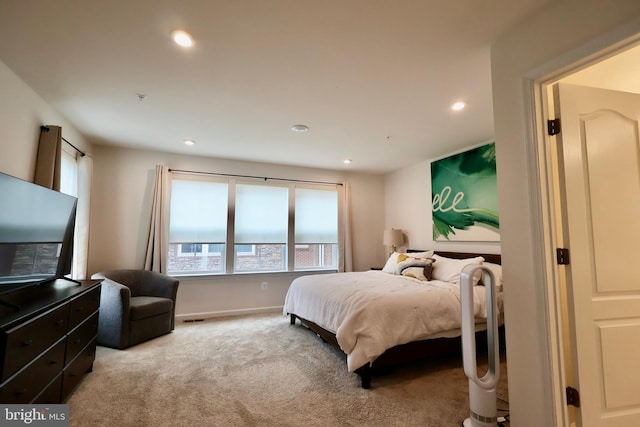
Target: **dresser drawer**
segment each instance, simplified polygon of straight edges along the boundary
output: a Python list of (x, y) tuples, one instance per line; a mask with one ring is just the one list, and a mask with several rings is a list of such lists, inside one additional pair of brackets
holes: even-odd
[(66, 352), (65, 363), (71, 362), (80, 351), (92, 340), (97, 336), (98, 326), (98, 311), (95, 311), (93, 315), (92, 315), (82, 323), (68, 335)]
[(64, 363), (65, 346), (66, 340), (63, 338), (24, 369), (4, 384), (0, 389), (0, 402), (5, 403), (28, 403), (42, 392), (42, 391), (61, 370)]
[(97, 288), (71, 301), (70, 302), (69, 324), (68, 329), (71, 330), (84, 321), (89, 316), (98, 310), (100, 301), (100, 287), (98, 286)]
[(4, 332), (6, 345), (0, 382), (4, 381), (32, 360), (40, 353), (66, 334), (69, 315), (69, 306), (65, 304), (60, 307), (52, 311), (43, 314), (19, 326)]
[(61, 389), (62, 385), (63, 373), (59, 372), (55, 379), (30, 403), (35, 404), (56, 404), (60, 403), (61, 399)]
[(63, 401), (67, 398), (86, 373), (91, 370), (95, 357), (96, 347), (95, 340), (92, 340), (90, 344), (85, 347), (70, 364), (65, 367), (63, 375), (62, 396), (61, 395)]

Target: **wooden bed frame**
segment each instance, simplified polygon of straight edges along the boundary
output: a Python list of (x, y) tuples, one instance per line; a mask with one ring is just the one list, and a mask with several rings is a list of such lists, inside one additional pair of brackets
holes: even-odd
[[(450, 355), (461, 354), (461, 337), (439, 338), (416, 341), (396, 346), (387, 350), (370, 364), (366, 364), (354, 371), (361, 376), (361, 387), (368, 390), (371, 386), (371, 380), (374, 373), (383, 369), (402, 364), (425, 359), (430, 359)], [(295, 325), (295, 320), (299, 319), (301, 324), (311, 330), (324, 341), (333, 346), (338, 352), (343, 353), (337, 341), (336, 335), (313, 322), (302, 318), (290, 312), (290, 325)], [(484, 254), (461, 252), (455, 252), (435, 251), (438, 255), (450, 258), (461, 259), (482, 256), (486, 262), (501, 264), (501, 254)], [(486, 331), (478, 331), (476, 335), (476, 343), (478, 347), (478, 352), (486, 351)], [(407, 253), (416, 252), (424, 252), (421, 250), (408, 250)], [(504, 337), (503, 332), (499, 336)]]

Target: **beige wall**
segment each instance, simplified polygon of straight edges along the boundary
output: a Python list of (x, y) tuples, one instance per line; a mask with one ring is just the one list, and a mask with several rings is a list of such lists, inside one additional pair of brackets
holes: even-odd
[[(349, 173), (248, 162), (226, 160), (96, 145), (94, 149), (94, 176), (92, 193), (89, 268), (90, 273), (112, 268), (141, 268), (144, 263), (151, 186), (157, 164), (167, 164), (170, 168), (221, 173), (333, 182), (347, 181), (351, 184), (354, 246), (354, 269), (363, 271), (384, 261), (381, 242), (384, 225), (384, 177), (379, 175)], [(284, 273), (195, 278), (182, 278), (176, 311), (181, 318), (194, 318), (268, 310), (281, 309), (288, 286), (295, 274)], [(265, 281), (269, 283), (266, 290), (262, 290), (260, 284)]]
[(597, 50), (640, 31), (640, 3), (636, 0), (573, 0), (552, 3), (538, 14), (499, 39), (492, 47), (492, 69), (495, 131), (498, 166), (498, 182), (501, 205), (501, 227), (503, 262), (505, 270), (505, 307), (509, 377), (510, 410), (512, 425), (527, 427), (562, 425), (561, 391), (553, 388), (549, 350), (544, 266), (541, 255), (544, 251), (541, 231), (539, 189), (534, 156), (535, 140), (531, 135), (529, 110), (532, 104), (525, 83), (529, 78), (538, 78), (566, 66)]
[(0, 171), (29, 181), (33, 180), (37, 151), (37, 147), (40, 131), (40, 126), (45, 124), (61, 126), (64, 137), (80, 149), (90, 152), (90, 144), (83, 138), (50, 106), (5, 65), (1, 60), (0, 62)]

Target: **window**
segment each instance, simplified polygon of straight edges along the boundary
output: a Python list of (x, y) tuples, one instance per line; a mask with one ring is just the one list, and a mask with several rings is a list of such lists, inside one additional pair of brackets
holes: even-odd
[(240, 255), (255, 255), (255, 246), (253, 245), (236, 245), (236, 252)]
[[(66, 144), (61, 152), (60, 183), (60, 192), (78, 198), (78, 180), (79, 172), (77, 156), (75, 149), (71, 149), (68, 152)], [(75, 263), (72, 259), (71, 264), (72, 268), (70, 277), (76, 277), (77, 273)], [(56, 263), (63, 245), (54, 245), (56, 254)], [(75, 259), (78, 255), (77, 251), (79, 247), (77, 244), (74, 244), (73, 255)], [(41, 259), (46, 258), (41, 253), (37, 255)], [(76, 230), (78, 226), (79, 221), (76, 219)], [(77, 231), (74, 230), (77, 236)], [(52, 246), (50, 244), (46, 246)]]
[(338, 262), (338, 233), (337, 229), (338, 217), (338, 201), (337, 192), (317, 189), (296, 188), (295, 193), (295, 264), (296, 270), (336, 267)]
[(202, 248), (203, 246), (202, 244), (190, 243), (186, 243), (184, 244), (180, 244), (179, 247), (179, 254), (182, 255), (189, 256), (193, 254), (202, 254), (203, 250)]
[[(265, 271), (287, 271), (287, 256), (289, 191), (288, 187), (278, 187), (263, 185), (236, 184), (235, 201), (234, 272)], [(250, 244), (255, 251), (255, 256), (246, 256)]]
[(171, 199), (168, 265), (168, 272), (175, 275), (204, 274), (274, 272), (319, 269), (338, 269), (338, 193), (335, 186), (319, 186), (292, 184), (277, 184), (214, 179), (174, 174), (171, 187)]
[(60, 189), (60, 192), (76, 197), (78, 196), (78, 166), (75, 151), (73, 154), (63, 150), (61, 157)]
[(197, 180), (172, 179), (171, 187), (170, 220), (168, 259), (168, 272), (174, 274), (196, 274), (223, 273), (225, 269), (225, 246), (227, 230), (228, 183)]
[(224, 245), (222, 244), (209, 244), (208, 243), (206, 252), (209, 254), (214, 254), (221, 255), (224, 249)]
[(189, 243), (185, 243), (183, 244), (178, 244), (178, 256), (208, 256), (211, 254), (220, 256), (223, 251), (224, 245), (220, 244), (211, 244)]

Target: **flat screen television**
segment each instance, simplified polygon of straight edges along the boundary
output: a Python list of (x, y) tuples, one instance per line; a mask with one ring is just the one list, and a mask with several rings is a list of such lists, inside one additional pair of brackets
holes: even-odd
[(61, 278), (71, 273), (71, 263), (73, 248), (73, 239), (77, 202), (77, 198), (20, 179), (0, 172), (0, 293), (27, 286)]

